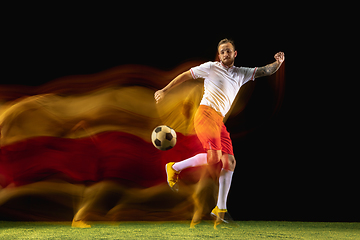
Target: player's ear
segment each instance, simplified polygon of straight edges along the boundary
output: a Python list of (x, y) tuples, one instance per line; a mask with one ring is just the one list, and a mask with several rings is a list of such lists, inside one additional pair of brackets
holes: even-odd
[(234, 59), (237, 55), (237, 51), (235, 49), (234, 55)]
[(218, 51), (215, 57), (215, 61), (219, 61), (220, 63), (220, 53)]

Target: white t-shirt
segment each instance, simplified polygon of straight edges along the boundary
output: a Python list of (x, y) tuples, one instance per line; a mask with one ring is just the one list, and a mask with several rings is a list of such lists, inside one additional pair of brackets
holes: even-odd
[(191, 68), (190, 71), (194, 79), (200, 78), (204, 78), (204, 94), (202, 99), (200, 105), (205, 105), (211, 107), (218, 112), (225, 116), (229, 110), (241, 86), (248, 82), (250, 80), (254, 80), (255, 73), (257, 68), (236, 67), (234, 66), (230, 68), (224, 65), (220, 62), (207, 62), (199, 66)]

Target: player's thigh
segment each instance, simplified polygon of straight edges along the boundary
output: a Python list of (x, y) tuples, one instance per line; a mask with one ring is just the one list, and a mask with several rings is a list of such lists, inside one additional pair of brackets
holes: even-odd
[[(197, 113), (194, 120), (194, 125), (196, 133), (198, 137), (204, 148), (204, 149), (209, 150), (221, 150), (221, 126), (216, 120), (211, 113), (211, 111), (208, 115), (206, 111), (201, 113)], [(215, 158), (210, 158), (214, 161), (210, 161), (212, 162), (215, 161)], [(215, 156), (215, 153), (211, 155)]]
[(232, 155), (234, 155), (233, 150), (232, 141), (230, 137), (230, 133), (227, 130), (225, 125), (223, 124), (222, 123), (221, 130), (221, 135), (220, 133), (221, 139), (221, 148), (223, 152), (224, 153)]

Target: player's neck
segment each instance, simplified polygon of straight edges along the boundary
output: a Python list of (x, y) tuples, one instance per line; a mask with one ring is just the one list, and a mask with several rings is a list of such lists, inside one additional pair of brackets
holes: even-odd
[(234, 62), (233, 62), (229, 65), (225, 65), (221, 60), (220, 62), (222, 65), (223, 66), (228, 69), (233, 67), (234, 66)]

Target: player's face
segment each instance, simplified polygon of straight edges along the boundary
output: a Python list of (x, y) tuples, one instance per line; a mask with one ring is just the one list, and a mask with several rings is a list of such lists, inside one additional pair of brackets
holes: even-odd
[(237, 56), (237, 51), (236, 51), (231, 43), (225, 43), (221, 45), (220, 45), (218, 49), (219, 54), (219, 58), (223, 64), (229, 67), (233, 66), (234, 64), (235, 57)]

